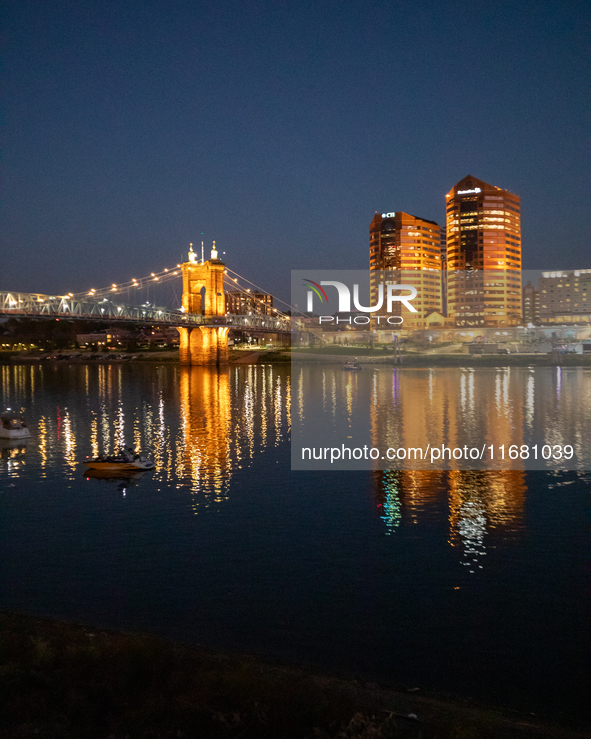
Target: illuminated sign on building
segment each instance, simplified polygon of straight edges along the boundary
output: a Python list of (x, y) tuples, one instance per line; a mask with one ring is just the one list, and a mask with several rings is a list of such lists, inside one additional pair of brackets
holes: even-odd
[(395, 212), (391, 212), (389, 213), (382, 213), (382, 218), (391, 218), (395, 217), (396, 213)]
[(457, 193), (458, 195), (476, 193), (480, 193), (482, 189), (477, 187), (473, 189), (463, 190), (462, 191), (458, 190)]

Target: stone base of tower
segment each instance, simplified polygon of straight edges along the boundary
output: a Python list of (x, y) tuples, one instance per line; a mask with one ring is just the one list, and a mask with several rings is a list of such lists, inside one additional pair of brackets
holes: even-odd
[(201, 365), (219, 365), (228, 364), (229, 360), (228, 347), (228, 327), (197, 327), (193, 328), (179, 327), (180, 340), (179, 353), (180, 364), (196, 366)]

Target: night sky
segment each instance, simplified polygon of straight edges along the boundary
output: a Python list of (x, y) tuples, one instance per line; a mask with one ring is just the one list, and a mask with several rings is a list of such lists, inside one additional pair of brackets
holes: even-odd
[(444, 224), (445, 193), (467, 173), (521, 195), (524, 269), (590, 268), (585, 154), (587, 65), (584, 37), (589, 20), (583, 2), (331, 2), (124, 1), (7, 0), (4, 17), (4, 204), (0, 289), (61, 293), (120, 282), (168, 267), (185, 258), (189, 242), (216, 241), (229, 266), (269, 290), (288, 297), (290, 269), (365, 268), (368, 264), (368, 227), (375, 211), (402, 210)]

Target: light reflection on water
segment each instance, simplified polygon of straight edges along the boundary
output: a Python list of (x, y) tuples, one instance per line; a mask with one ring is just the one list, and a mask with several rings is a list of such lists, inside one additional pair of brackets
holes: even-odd
[[(50, 466), (54, 477), (60, 468), (69, 481), (83, 470), (84, 456), (111, 452), (125, 443), (149, 453), (157, 466), (151, 479), (188, 488), (194, 513), (229, 499), (233, 473), (250, 465), (257, 454), (268, 453), (289, 439), (291, 430), (291, 369), (274, 365), (212, 368), (163, 366), (143, 368), (116, 365), (47, 367), (31, 365), (2, 366), (2, 403), (27, 412), (29, 423), (35, 430), (34, 438), (19, 446), (3, 444), (2, 463), (8, 477), (22, 475), (26, 465), (44, 478)], [(536, 377), (533, 368), (527, 369), (523, 395), (519, 391), (516, 372), (506, 368), (480, 372), (466, 367), (460, 371), (376, 372), (371, 378), (372, 443), (421, 445), (429, 432), (438, 427), (456, 444), (466, 433), (477, 436), (482, 409), (477, 400), (487, 394), (492, 380), (494, 401), (487, 414), (512, 443), (516, 443), (515, 413), (531, 428), (540, 409), (535, 407)], [(372, 474), (386, 536), (394, 534), (404, 517), (417, 524), (423, 511), (438, 501), (448, 501), (449, 545), (462, 550), (461, 561), (472, 572), (481, 567), (490, 530), (519, 531), (527, 489), (522, 471), (483, 471), (391, 470)], [(321, 389), (321, 406), (350, 430), (360, 409), (359, 373), (341, 373), (333, 367), (295, 368), (298, 420), (304, 423), (306, 405), (314, 402), (314, 383)], [(547, 417), (544, 432), (547, 443), (584, 443), (582, 431), (575, 423), (567, 440), (563, 431), (565, 418)], [(591, 373), (579, 371), (577, 396), (583, 405), (591, 398)], [(391, 373), (394, 414), (385, 414), (380, 398)], [(560, 398), (562, 371), (548, 369), (554, 380), (556, 398)], [(538, 379), (546, 393), (548, 378)]]
[[(342, 464), (332, 465), (331, 460), (316, 456), (325, 446), (339, 449), (347, 437), (355, 441), (349, 446), (361, 448), (366, 444), (380, 452), (375, 467), (389, 464), (385, 454), (386, 449), (423, 451), (427, 457), (399, 457), (398, 466), (405, 469), (459, 468), (502, 469), (586, 469), (591, 463), (591, 370), (584, 368), (513, 368), (403, 369), (367, 366), (362, 373), (348, 373), (299, 365), (294, 370), (298, 387), (299, 412), (294, 434), (294, 450), (312, 449), (311, 464), (305, 466), (297, 455), (292, 460), (295, 469), (344, 469)], [(450, 448), (461, 450), (465, 447), (464, 456), (458, 463), (449, 459)], [(433, 465), (427, 445), (439, 454), (445, 444), (448, 457), (436, 457)], [(351, 464), (347, 461), (348, 469), (368, 469), (365, 461)], [(332, 381), (333, 391), (329, 398), (325, 391), (327, 381)]]
[[(574, 556), (567, 545), (579, 519), (551, 496), (540, 509), (540, 495), (548, 488), (561, 497), (591, 486), (589, 472), (527, 474), (521, 471), (392, 470), (357, 473), (290, 473), (287, 449), (292, 427), (305, 422), (310, 404), (317, 406), (351, 435), (358, 413), (368, 411), (367, 433), (382, 441), (419, 445), (430, 430), (441, 429), (453, 439), (478, 432), (484, 414), (510, 439), (522, 428), (543, 427), (545, 438), (588, 445), (579, 409), (591, 400), (590, 373), (522, 370), (390, 371), (346, 374), (332, 367), (234, 366), (218, 370), (160, 365), (114, 365), (1, 366), (1, 404), (24, 412), (34, 435), (26, 443), (0, 442), (0, 489), (5, 493), (23, 482), (12, 502), (15, 521), (13, 569), (26, 584), (10, 606), (79, 617), (67, 594), (57, 597), (61, 581), (72, 576), (72, 599), (84, 604), (86, 580), (94, 578), (94, 563), (116, 561), (116, 578), (128, 576), (146, 627), (158, 628), (152, 608), (167, 626), (188, 619), (183, 635), (197, 627), (186, 615), (204, 611), (199, 626), (214, 642), (220, 633), (208, 623), (229, 623), (221, 644), (233, 643), (234, 635), (266, 623), (268, 641), (277, 627), (276, 644), (313, 642), (318, 653), (336, 643), (359, 660), (371, 652), (376, 665), (390, 648), (401, 661), (407, 648), (409, 667), (419, 662), (413, 650), (430, 649), (421, 659), (441, 661), (441, 675), (447, 671), (445, 644), (466, 656), (466, 665), (483, 658), (466, 647), (463, 623), (478, 623), (481, 588), (493, 602), (501, 582), (508, 582), (506, 600), (498, 606), (501, 622), (510, 608), (525, 609), (528, 593), (510, 582), (514, 567), (526, 582), (533, 571), (551, 608), (581, 610), (559, 589), (572, 587)], [(83, 458), (112, 450), (122, 442), (151, 454), (156, 471), (124, 479), (83, 478)], [(516, 627), (526, 631), (539, 618), (538, 593)], [(81, 510), (81, 532), (52, 534)], [(429, 611), (448, 613), (436, 645)], [(509, 637), (486, 633), (478, 637), (493, 651)], [(156, 600), (145, 603), (135, 589), (138, 577)], [(561, 548), (538, 550), (541, 531)], [(472, 593), (476, 596), (459, 607), (449, 593)], [(153, 546), (164, 555), (152, 559), (153, 575), (143, 561)], [(385, 414), (378, 399), (386, 396), (396, 412)], [(64, 517), (51, 519), (58, 500), (64, 500)], [(369, 408), (360, 403), (362, 385), (367, 382)], [(560, 415), (553, 402), (543, 406), (544, 397), (560, 398)], [(50, 573), (51, 593), (44, 592), (44, 578)], [(88, 570), (77, 571), (78, 561), (89, 561)], [(571, 653), (563, 645), (557, 643), (556, 654)], [(109, 613), (117, 626), (118, 604)], [(482, 397), (493, 399), (483, 410)], [(565, 389), (576, 387), (576, 398)]]
[[(24, 411), (35, 436), (21, 450), (29, 465), (44, 470), (50, 465), (54, 477), (60, 468), (69, 480), (82, 471), (84, 457), (113, 452), (123, 444), (149, 453), (156, 466), (153, 479), (189, 486), (193, 510), (227, 499), (233, 472), (251, 464), (257, 454), (270, 450), (289, 438), (291, 423), (291, 382), (288, 369), (254, 365), (216, 370), (210, 368), (163, 366), (142, 369), (113, 364), (98, 367), (88, 366), (49, 367), (20, 365), (2, 367), (2, 405)], [(19, 474), (21, 468), (10, 464), (8, 476)], [(133, 383), (143, 373), (143, 382)]]
[(527, 489), (524, 472), (508, 470), (503, 471), (428, 471), (389, 470), (372, 473), (376, 487), (376, 498), (380, 516), (385, 523), (385, 535), (393, 535), (405, 519), (408, 523), (419, 524), (430, 508), (447, 503), (449, 524), (448, 544), (459, 551), (460, 563), (468, 568), (469, 574), (474, 574), (476, 568), (482, 569), (484, 564), (481, 558), (487, 553), (487, 538), (491, 535), (499, 535), (505, 540), (520, 535), (523, 529), (523, 515)]

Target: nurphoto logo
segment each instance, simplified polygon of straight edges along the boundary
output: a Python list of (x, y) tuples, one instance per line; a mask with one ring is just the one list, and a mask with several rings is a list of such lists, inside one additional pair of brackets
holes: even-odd
[[(417, 290), (414, 286), (406, 284), (388, 284), (380, 283), (377, 287), (378, 292), (375, 306), (361, 306), (359, 294), (359, 283), (353, 284), (353, 310), (351, 304), (351, 291), (347, 285), (342, 282), (334, 280), (322, 280), (318, 283), (304, 277), (304, 286), (308, 288), (307, 295), (307, 311), (312, 313), (314, 309), (314, 296), (316, 295), (322, 304), (330, 302), (323, 286), (330, 286), (336, 288), (338, 295), (338, 313), (350, 313), (354, 310), (364, 313), (375, 313), (385, 306), (386, 314), (373, 316), (379, 324), (384, 317), (389, 324), (403, 324), (402, 316), (393, 314), (393, 307), (395, 303), (401, 303), (412, 313), (418, 312), (411, 302), (417, 295)], [(334, 321), (351, 323), (351, 318), (341, 318), (333, 316), (320, 315), (318, 319), (320, 324)], [(368, 316), (356, 316), (353, 322), (367, 324), (370, 320)], [(410, 294), (398, 294), (403, 290)]]

